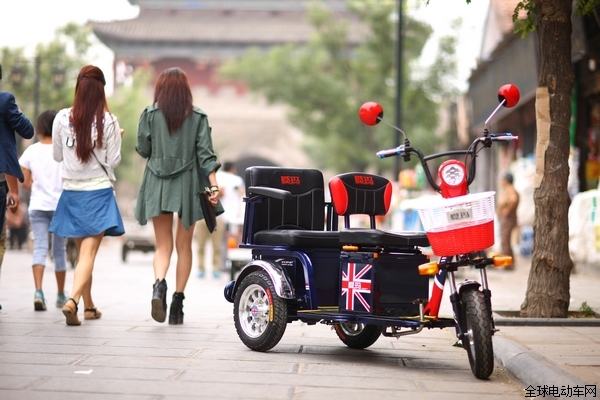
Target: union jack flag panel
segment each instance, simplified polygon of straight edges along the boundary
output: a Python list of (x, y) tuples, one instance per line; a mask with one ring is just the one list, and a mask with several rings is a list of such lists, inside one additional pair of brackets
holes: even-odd
[(341, 289), (340, 308), (350, 311), (365, 312), (371, 312), (372, 303), (373, 273), (373, 264), (359, 263), (347, 262), (349, 263), (342, 263)]

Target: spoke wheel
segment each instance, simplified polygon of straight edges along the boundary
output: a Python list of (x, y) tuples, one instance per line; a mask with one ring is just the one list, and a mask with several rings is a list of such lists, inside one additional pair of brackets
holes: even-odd
[(234, 304), (234, 321), (238, 335), (244, 344), (251, 349), (257, 351), (267, 351), (276, 345), (284, 334), (287, 324), (287, 305), (284, 299), (277, 296), (274, 286), (268, 274), (262, 270), (250, 274), (244, 278), (236, 292)]
[(358, 349), (364, 349), (375, 343), (381, 335), (381, 329), (379, 326), (359, 323), (341, 323), (334, 326), (337, 335), (344, 344), (351, 348)]
[(467, 352), (472, 372), (478, 379), (486, 379), (493, 373), (494, 363), (491, 326), (490, 321), (490, 314), (483, 293), (476, 288), (468, 288), (460, 293), (463, 310), (463, 326), (462, 328), (465, 333), (462, 343)]

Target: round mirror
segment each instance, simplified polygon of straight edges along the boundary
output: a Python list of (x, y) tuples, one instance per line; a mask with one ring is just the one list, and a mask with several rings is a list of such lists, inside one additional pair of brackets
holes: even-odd
[(372, 102), (366, 102), (360, 107), (359, 112), (359, 116), (361, 121), (365, 124), (369, 126), (375, 125), (379, 123), (383, 117), (383, 111), (382, 107), (378, 103)]
[(506, 84), (501, 87), (498, 92), (498, 98), (499, 102), (505, 101), (504, 106), (508, 108), (515, 106), (519, 102), (520, 98), (520, 94), (519, 90), (515, 85), (511, 84)]

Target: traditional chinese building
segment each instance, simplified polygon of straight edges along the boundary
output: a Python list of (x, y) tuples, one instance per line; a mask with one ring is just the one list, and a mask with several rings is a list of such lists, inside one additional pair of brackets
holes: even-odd
[[(302, 147), (303, 134), (285, 121), (286, 107), (269, 105), (261, 98), (248, 93), (242, 83), (224, 83), (218, 76), (218, 69), (227, 60), (241, 56), (252, 47), (267, 50), (274, 46), (291, 42), (304, 43), (309, 40), (313, 30), (305, 17), (308, 0), (129, 0), (131, 4), (140, 6), (139, 17), (129, 20), (91, 23), (95, 35), (115, 53), (115, 86), (122, 84), (131, 70), (144, 66), (152, 66), (156, 74), (165, 69), (177, 66), (186, 71), (194, 94), (194, 103), (207, 112), (213, 131), (213, 142), (221, 160), (237, 161), (239, 171), (250, 165), (277, 165), (295, 167), (306, 167), (312, 164)], [(339, 15), (347, 15), (343, 0), (325, 0), (324, 4)], [(359, 30), (351, 30), (351, 40), (359, 42)]]

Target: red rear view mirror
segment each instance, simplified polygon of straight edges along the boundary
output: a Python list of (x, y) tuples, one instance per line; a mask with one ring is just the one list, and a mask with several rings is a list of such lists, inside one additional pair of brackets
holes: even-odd
[(375, 125), (379, 123), (383, 117), (383, 111), (382, 107), (378, 103), (372, 102), (366, 102), (360, 107), (359, 112), (359, 116), (361, 121), (366, 125), (371, 126)]
[(519, 102), (520, 98), (520, 94), (519, 90), (515, 85), (511, 84), (505, 84), (499, 89), (498, 94), (498, 99), (501, 103), (504, 99), (504, 106), (508, 108), (515, 106)]

